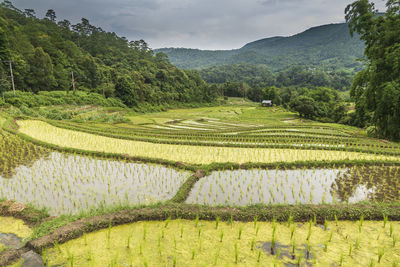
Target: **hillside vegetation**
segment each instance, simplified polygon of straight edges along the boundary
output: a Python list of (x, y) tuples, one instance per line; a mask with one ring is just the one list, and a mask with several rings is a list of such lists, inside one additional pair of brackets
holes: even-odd
[(343, 23), (319, 26), (311, 28), (306, 31), (290, 37), (276, 37), (263, 39), (249, 43), (239, 49), (226, 51), (204, 51), (195, 49), (175, 48), (168, 48), (156, 50), (166, 53), (172, 62), (179, 67), (190, 69), (201, 69), (223, 65), (230, 65), (239, 63), (256, 64), (262, 64), (268, 66), (271, 70), (276, 71), (284, 70), (290, 66), (304, 66), (308, 68), (317, 68), (327, 70), (335, 70), (343, 68), (350, 70), (357, 71), (361, 69), (361, 64), (355, 60), (363, 56), (364, 43), (357, 36), (351, 37), (349, 33), (348, 24)]
[[(215, 96), (210, 87), (195, 73), (179, 69), (170, 63), (164, 54), (154, 54), (145, 41), (129, 41), (125, 38), (92, 25), (83, 17), (80, 23), (74, 24), (66, 20), (57, 20), (56, 13), (52, 10), (48, 10), (45, 18), (41, 19), (35, 16), (35, 11), (30, 9), (23, 11), (17, 9), (8, 1), (4, 1), (0, 6), (0, 72), (0, 93), (12, 89), (8, 61), (12, 61), (16, 90), (38, 93), (40, 91), (71, 91), (75, 89), (102, 94), (106, 97), (118, 97), (128, 106), (133, 107), (146, 103), (157, 105), (176, 103), (209, 102), (213, 100)], [(74, 76), (74, 84), (72, 80), (72, 71)]]

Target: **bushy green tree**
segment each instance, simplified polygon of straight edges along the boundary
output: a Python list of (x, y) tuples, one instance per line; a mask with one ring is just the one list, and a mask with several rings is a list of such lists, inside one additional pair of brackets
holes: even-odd
[(53, 68), (52, 61), (49, 55), (40, 47), (34, 49), (34, 53), (29, 59), (30, 66), (29, 81), (31, 88), (33, 92), (54, 90), (56, 83), (53, 73)]
[(116, 96), (122, 100), (127, 106), (137, 106), (138, 102), (137, 90), (137, 86), (135, 84), (129, 76), (123, 76), (119, 78), (118, 78), (117, 82), (115, 85)]
[(383, 137), (393, 139), (400, 139), (400, 0), (388, 0), (386, 4), (387, 8), (386, 14), (382, 15), (378, 15), (373, 3), (367, 0), (358, 0), (347, 6), (346, 11), (346, 19), (349, 23), (351, 33), (358, 33), (366, 45), (365, 51), (366, 63), (366, 69), (357, 74), (351, 88), (351, 95), (354, 99), (356, 103), (356, 109), (359, 119), (367, 117), (366, 112), (372, 112), (373, 118), (373, 122), (376, 126), (377, 134)]
[(301, 96), (294, 98), (290, 103), (290, 108), (295, 111), (299, 113), (300, 117), (304, 117), (310, 119), (314, 118), (316, 116), (317, 108), (317, 107), (313, 98), (306, 96)]

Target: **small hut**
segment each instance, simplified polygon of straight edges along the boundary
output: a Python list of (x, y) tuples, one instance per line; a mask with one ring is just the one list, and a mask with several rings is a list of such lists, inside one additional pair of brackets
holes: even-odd
[(273, 100), (263, 100), (262, 102), (262, 106), (265, 107), (272, 107), (273, 106), (272, 101)]

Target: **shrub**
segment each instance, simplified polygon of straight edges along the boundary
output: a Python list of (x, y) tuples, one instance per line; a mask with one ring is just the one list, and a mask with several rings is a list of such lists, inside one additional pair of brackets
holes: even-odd
[(377, 128), (374, 126), (369, 126), (367, 129), (367, 136), (370, 137), (377, 137)]
[(70, 104), (71, 105), (96, 105), (110, 107), (126, 107), (120, 99), (114, 98), (105, 98), (101, 95), (96, 93), (89, 93), (80, 91), (75, 93), (68, 93), (64, 91), (41, 91), (36, 94), (30, 92), (26, 92), (16, 91), (16, 95), (14, 96), (13, 92), (5, 92), (4, 95), (5, 103), (10, 104), (17, 107), (21, 107), (23, 105), (30, 108), (33, 107), (43, 106), (60, 105)]
[(25, 105), (21, 105), (19, 108), (22, 113), (22, 114), (33, 117), (37, 117), (38, 116), (37, 112), (33, 110)]

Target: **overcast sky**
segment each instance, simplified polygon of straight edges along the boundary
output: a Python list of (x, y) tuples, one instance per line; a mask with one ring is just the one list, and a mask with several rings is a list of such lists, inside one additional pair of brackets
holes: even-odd
[[(114, 32), (131, 40), (144, 39), (152, 48), (171, 47), (181, 47), (207, 49), (232, 49), (239, 48), (249, 42), (268, 37), (293, 35), (314, 26), (325, 24), (344, 22), (344, 8), (353, 0), (12, 0), (13, 4), (20, 9), (33, 8), (36, 12), (38, 17), (42, 17), (48, 9), (55, 9), (58, 19), (69, 19), (74, 25), (83, 17), (88, 19), (92, 25), (99, 26), (105, 30)], [(384, 0), (376, 0), (375, 2), (380, 11), (384, 11)]]

